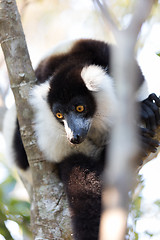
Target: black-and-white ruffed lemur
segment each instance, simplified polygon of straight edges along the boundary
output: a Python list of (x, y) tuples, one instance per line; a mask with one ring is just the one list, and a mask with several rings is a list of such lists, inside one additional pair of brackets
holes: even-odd
[[(87, 40), (78, 40), (62, 45), (55, 49), (53, 54), (47, 57), (41, 62), (36, 70), (37, 84), (31, 92), (30, 101), (35, 111), (34, 122), (34, 126), (39, 148), (43, 153), (47, 161), (57, 163), (62, 181), (64, 184), (71, 211), (73, 227), (74, 239), (79, 240), (97, 240), (98, 236), (99, 222), (101, 210), (101, 188), (102, 190), (101, 176), (104, 164), (104, 154), (110, 141), (110, 132), (114, 123), (114, 112), (118, 105), (116, 100), (114, 82), (112, 78), (110, 62), (110, 46), (106, 43), (101, 41)], [(160, 124), (160, 116), (159, 112), (160, 100), (156, 95), (152, 94), (148, 96), (147, 87), (142, 74), (137, 64), (137, 75), (140, 86), (135, 97), (141, 106), (140, 117), (146, 124), (146, 128), (141, 129), (141, 138), (145, 151), (155, 152), (159, 144), (158, 141), (152, 139), (152, 133), (158, 124)], [(15, 108), (12, 108), (6, 115), (4, 126), (11, 157), (19, 168), (25, 171), (29, 170), (29, 165), (21, 139), (18, 122)]]

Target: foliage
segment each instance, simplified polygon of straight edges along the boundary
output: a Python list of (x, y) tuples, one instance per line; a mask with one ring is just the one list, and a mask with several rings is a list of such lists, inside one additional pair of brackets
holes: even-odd
[(30, 216), (30, 204), (26, 201), (24, 201), (16, 199), (12, 196), (12, 192), (14, 189), (16, 184), (16, 180), (12, 175), (8, 175), (5, 179), (0, 185), (0, 234), (7, 240), (14, 240), (14, 239), (6, 225), (7, 220), (11, 220), (17, 223), (21, 229), (22, 229), (24, 234), (28, 236), (32, 236), (31, 235), (29, 228)]

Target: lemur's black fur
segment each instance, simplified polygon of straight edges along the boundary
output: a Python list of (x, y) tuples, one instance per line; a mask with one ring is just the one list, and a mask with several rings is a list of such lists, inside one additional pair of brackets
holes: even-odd
[(18, 120), (17, 118), (16, 125), (16, 130), (14, 135), (13, 144), (13, 148), (15, 151), (14, 150), (15, 157), (14, 155), (16, 163), (18, 167), (24, 170), (27, 170), (29, 168), (29, 164), (27, 158), (27, 157), (22, 141), (20, 133), (19, 125)]
[(93, 161), (93, 159), (82, 154), (77, 154), (67, 157), (63, 162), (59, 164), (60, 175), (62, 180), (65, 184), (65, 188), (68, 199), (70, 206), (72, 223), (73, 227), (74, 239), (79, 240), (98, 240), (99, 227), (101, 211), (101, 203), (102, 181), (102, 176), (104, 165), (105, 153), (106, 152), (102, 151), (101, 155), (97, 162)]

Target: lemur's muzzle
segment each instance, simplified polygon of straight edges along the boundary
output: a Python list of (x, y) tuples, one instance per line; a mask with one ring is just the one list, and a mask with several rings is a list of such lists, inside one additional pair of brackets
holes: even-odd
[(91, 119), (84, 118), (84, 117), (79, 114), (73, 113), (75, 112), (70, 112), (67, 116), (65, 122), (64, 120), (65, 129), (67, 136), (68, 140), (72, 143), (74, 144), (78, 144), (82, 143), (85, 139), (87, 135), (88, 131), (90, 127)]

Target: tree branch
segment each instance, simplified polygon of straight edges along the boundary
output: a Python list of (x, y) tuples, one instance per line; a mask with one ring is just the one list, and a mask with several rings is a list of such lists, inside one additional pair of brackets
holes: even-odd
[(35, 75), (33, 70), (31, 64), (20, 19), (15, 0), (0, 0), (0, 40), (5, 59), (6, 62), (12, 89), (15, 97), (18, 119), (20, 124), (21, 133), (23, 141), (32, 172), (33, 184), (33, 195), (31, 199), (31, 205), (32, 203), (31, 212), (32, 226), (33, 234), (35, 239), (71, 239), (70, 217), (68, 211), (68, 207), (66, 198), (64, 194), (62, 184), (61, 184), (57, 174), (56, 168), (53, 164), (46, 162), (37, 147), (32, 128), (32, 110), (27, 100), (29, 95), (30, 89), (35, 85)]
[(117, 38), (117, 36), (119, 32), (118, 27), (116, 23), (112, 17), (111, 15), (108, 7), (105, 0), (93, 0), (93, 2), (96, 7), (97, 8), (99, 9), (102, 15), (104, 22), (108, 24), (113, 33), (115, 38)]
[(151, 0), (149, 1), (143, 0), (139, 1), (136, 1), (136, 3), (134, 9), (132, 18), (129, 27), (128, 25), (128, 29), (130, 32), (134, 32), (134, 35), (137, 37), (142, 25), (149, 15), (151, 11), (153, 4), (157, 2), (157, 0)]
[(106, 5), (104, 0), (95, 0), (100, 9), (102, 14), (109, 25), (115, 37), (117, 48), (112, 50), (112, 68), (116, 86), (117, 101), (118, 103), (117, 109), (119, 109), (116, 114), (115, 124), (112, 135), (109, 153), (109, 162), (104, 171), (104, 189), (102, 197), (103, 208), (104, 210), (102, 214), (100, 226), (100, 240), (122, 240), (125, 238), (128, 213), (128, 205), (129, 203), (128, 192), (134, 185), (134, 179), (135, 173), (134, 162), (136, 162), (139, 150), (136, 130), (135, 125), (134, 127), (135, 116), (137, 116), (135, 100), (135, 94), (137, 87), (136, 74), (135, 56), (134, 56), (136, 41), (142, 25), (151, 10), (154, 0), (137, 1), (136, 7), (130, 24), (126, 30), (119, 31), (112, 18)]

